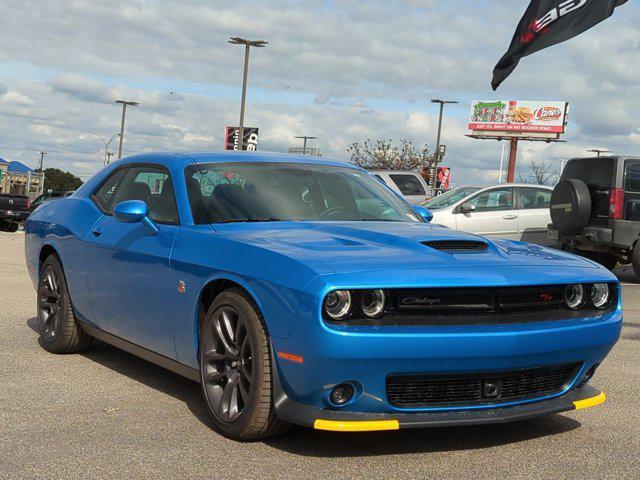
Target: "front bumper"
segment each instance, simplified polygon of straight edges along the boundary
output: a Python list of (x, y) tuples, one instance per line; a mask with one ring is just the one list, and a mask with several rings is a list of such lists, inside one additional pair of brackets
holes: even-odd
[(283, 397), (277, 407), (278, 416), (285, 421), (321, 430), (338, 431), (364, 431), (395, 430), (404, 428), (446, 427), (451, 426), (476, 425), (513, 422), (541, 416), (591, 407), (605, 402), (606, 395), (596, 388), (588, 385), (575, 389), (561, 397), (534, 403), (484, 410), (394, 414), (361, 413), (319, 409), (298, 403)]

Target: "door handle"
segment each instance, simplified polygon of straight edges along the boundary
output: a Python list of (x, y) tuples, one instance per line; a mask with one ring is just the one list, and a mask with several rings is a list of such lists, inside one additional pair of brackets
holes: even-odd
[(97, 227), (92, 230), (92, 234), (96, 237), (100, 237), (103, 232), (103, 228), (101, 227)]
[(514, 214), (508, 214), (510, 215), (505, 215), (504, 214), (503, 219), (507, 220), (511, 220), (519, 218), (518, 217), (518, 216)]

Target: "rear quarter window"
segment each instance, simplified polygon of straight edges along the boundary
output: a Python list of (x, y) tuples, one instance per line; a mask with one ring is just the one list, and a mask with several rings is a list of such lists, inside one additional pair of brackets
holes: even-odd
[(640, 162), (628, 162), (626, 166), (625, 174), (624, 189), (631, 192), (640, 192)]
[(403, 195), (425, 195), (426, 193), (422, 185), (419, 180), (415, 175), (405, 174), (389, 174), (390, 177), (398, 187)]

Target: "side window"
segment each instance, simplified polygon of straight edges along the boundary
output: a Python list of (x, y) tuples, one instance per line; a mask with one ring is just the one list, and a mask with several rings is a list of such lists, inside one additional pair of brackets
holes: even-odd
[(625, 178), (624, 187), (626, 191), (635, 192), (640, 192), (640, 163), (632, 162), (627, 161), (625, 174)]
[(121, 187), (117, 189), (113, 205), (128, 200), (142, 200), (149, 206), (149, 217), (153, 220), (162, 223), (178, 223), (178, 217), (173, 185), (171, 178), (165, 169), (151, 166), (141, 166), (128, 169), (127, 174), (123, 180)]
[(544, 208), (547, 209), (550, 207), (550, 203), (552, 192), (546, 189), (528, 188), (519, 188), (519, 202), (520, 200), (519, 209), (540, 209)]
[(415, 175), (405, 174), (389, 174), (390, 178), (394, 181), (403, 195), (427, 195), (422, 185), (418, 179)]
[(114, 206), (115, 194), (121, 184), (129, 169), (124, 168), (118, 170), (111, 175), (93, 195), (92, 197), (95, 203), (106, 213), (111, 214)]
[(465, 203), (468, 203), (476, 206), (476, 212), (491, 211), (510, 210), (514, 208), (513, 195), (513, 189), (509, 188), (504, 189), (496, 189), (483, 192), (475, 196)]

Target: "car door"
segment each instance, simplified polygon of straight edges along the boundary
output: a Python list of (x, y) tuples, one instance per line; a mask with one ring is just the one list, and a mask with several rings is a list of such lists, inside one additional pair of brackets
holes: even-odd
[[(513, 187), (501, 187), (483, 191), (474, 195), (454, 209), (454, 214), (456, 218), (456, 229), (492, 238), (518, 239), (518, 212), (515, 207)], [(476, 208), (472, 211), (463, 211), (463, 205), (470, 205)]]
[(519, 239), (523, 241), (541, 245), (554, 246), (557, 242), (548, 238), (548, 226), (551, 222), (550, 211), (550, 202), (552, 190), (548, 188), (538, 187), (517, 187), (517, 201), (519, 220)]
[[(171, 358), (175, 358), (172, 327), (172, 319), (166, 304), (177, 292), (177, 287), (172, 284), (170, 273), (170, 257), (179, 224), (172, 179), (168, 170), (158, 165), (135, 165), (115, 171), (91, 197), (103, 214), (85, 238), (86, 275), (92, 302), (90, 321), (103, 330), (131, 342)], [(114, 205), (126, 200), (142, 200), (149, 206), (149, 218), (158, 226), (158, 233), (152, 234), (143, 222), (125, 223), (116, 221), (112, 214)]]

